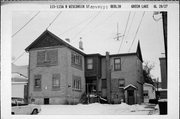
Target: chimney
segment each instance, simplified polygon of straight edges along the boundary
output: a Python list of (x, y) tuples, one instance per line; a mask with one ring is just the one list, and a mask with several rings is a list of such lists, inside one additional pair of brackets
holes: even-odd
[(83, 42), (80, 40), (83, 38), (80, 37), (79, 45), (79, 49), (84, 50), (83, 47)]
[(70, 39), (69, 38), (65, 38), (66, 41), (69, 42), (70, 42)]

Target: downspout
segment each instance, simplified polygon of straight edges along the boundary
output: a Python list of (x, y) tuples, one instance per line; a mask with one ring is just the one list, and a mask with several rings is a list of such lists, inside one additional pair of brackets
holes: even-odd
[(110, 69), (110, 63), (109, 52), (106, 52), (106, 71), (107, 85), (107, 97), (108, 103), (111, 103), (111, 82)]

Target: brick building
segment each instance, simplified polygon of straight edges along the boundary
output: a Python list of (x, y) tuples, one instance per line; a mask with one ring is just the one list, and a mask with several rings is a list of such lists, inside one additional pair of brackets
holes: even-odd
[(28, 46), (25, 50), (29, 52), (29, 86), (29, 101), (33, 100), (35, 103), (42, 104), (68, 104), (66, 103), (74, 104), (78, 103), (80, 99), (83, 94), (93, 94), (107, 99), (109, 103), (120, 103), (123, 101), (129, 104), (141, 103), (143, 100), (143, 84), (142, 65), (142, 61), (143, 63), (139, 42), (136, 52), (132, 53), (120, 54), (112, 54), (112, 55), (107, 52), (105, 56), (98, 54), (85, 54), (82, 50), (82, 41), (80, 44), (80, 49), (75, 48), (67, 42), (59, 38), (50, 32), (47, 30), (39, 36), (32, 44)]

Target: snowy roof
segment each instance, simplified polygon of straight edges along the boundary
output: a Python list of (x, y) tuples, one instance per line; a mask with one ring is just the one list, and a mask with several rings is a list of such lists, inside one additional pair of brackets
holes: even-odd
[(155, 87), (153, 85), (148, 83), (145, 83), (143, 84), (148, 86)]
[(13, 75), (18, 74), (22, 75), (20, 76), (28, 77), (28, 66), (27, 65), (19, 66), (16, 65), (12, 63), (11, 65), (12, 67), (12, 73)]
[(15, 82), (21, 83), (19, 82), (26, 83), (28, 82), (27, 78), (22, 75), (18, 73), (12, 73), (12, 80), (13, 84)]
[(48, 30), (45, 30), (37, 39), (28, 46), (25, 50), (28, 51), (36, 46), (37, 43), (38, 45), (39, 41), (43, 40), (41, 39), (48, 35), (52, 37), (54, 40), (55, 41), (57, 41), (57, 44), (55, 45), (61, 45), (62, 44), (69, 48), (74, 50), (75, 51), (76, 51), (81, 54), (84, 55), (86, 54), (81, 50), (80, 49), (73, 46), (68, 42), (64, 40), (63, 40)]
[(123, 88), (126, 89), (131, 86), (132, 87), (136, 89), (137, 89), (136, 86), (135, 86), (131, 84), (128, 85)]
[(167, 91), (167, 89), (158, 88), (158, 91)]

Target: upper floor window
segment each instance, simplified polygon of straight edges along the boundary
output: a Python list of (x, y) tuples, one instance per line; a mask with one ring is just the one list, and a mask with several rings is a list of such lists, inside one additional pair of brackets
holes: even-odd
[(87, 69), (93, 69), (93, 60), (94, 59), (91, 58), (87, 59)]
[(74, 52), (72, 52), (71, 55), (71, 61), (72, 65), (77, 67), (82, 68), (82, 56)]
[(55, 89), (59, 89), (60, 87), (60, 74), (53, 74), (52, 77), (52, 88)]
[(125, 80), (123, 79), (119, 79), (119, 87), (124, 87), (125, 85)]
[(37, 75), (35, 75), (34, 78), (34, 89), (41, 89), (41, 75), (39, 74)]
[(77, 76), (74, 76), (73, 74), (73, 79), (72, 77), (73, 81), (72, 88), (74, 89), (81, 90), (81, 77)]
[(119, 58), (115, 58), (114, 61), (114, 69), (115, 71), (120, 70), (121, 70), (121, 59)]
[(46, 50), (42, 51), (38, 51), (37, 54), (37, 66), (48, 66), (57, 65), (58, 61), (58, 50)]

